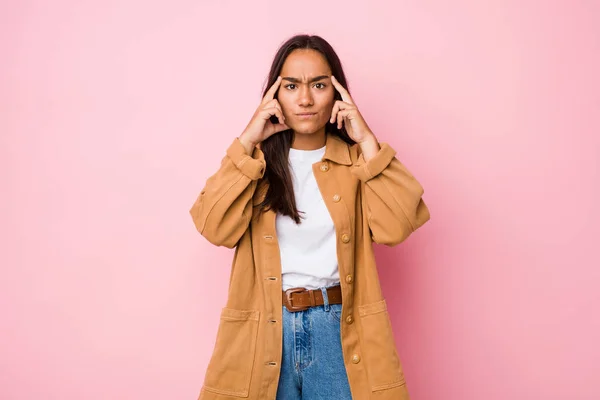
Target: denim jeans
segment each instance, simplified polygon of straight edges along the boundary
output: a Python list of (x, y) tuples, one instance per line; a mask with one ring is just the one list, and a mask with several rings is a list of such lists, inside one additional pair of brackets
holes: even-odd
[(340, 333), (340, 321), (342, 304), (328, 304), (326, 288), (321, 288), (324, 300), (324, 305), (312, 307), (304, 311), (290, 312), (283, 305), (283, 352), (280, 376), (276, 400), (348, 400), (352, 399), (342, 353)]

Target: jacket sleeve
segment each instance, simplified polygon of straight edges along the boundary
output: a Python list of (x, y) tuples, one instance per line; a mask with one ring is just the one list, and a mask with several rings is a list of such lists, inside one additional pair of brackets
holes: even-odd
[(218, 171), (207, 180), (203, 189), (190, 210), (192, 218), (197, 230), (212, 244), (229, 248), (235, 247), (248, 228), (252, 215), (252, 198), (257, 186), (258, 180), (263, 177), (266, 165), (263, 153), (259, 148), (255, 148), (252, 156), (248, 155), (237, 137), (229, 147)]
[(364, 155), (360, 154), (352, 172), (360, 181), (363, 205), (363, 212), (366, 213), (372, 239), (375, 243), (393, 246), (402, 242), (413, 232), (430, 219), (430, 213), (422, 198), (424, 191), (423, 187), (400, 161), (395, 157), (396, 151), (385, 143), (381, 143), (379, 152), (369, 161), (365, 162)]

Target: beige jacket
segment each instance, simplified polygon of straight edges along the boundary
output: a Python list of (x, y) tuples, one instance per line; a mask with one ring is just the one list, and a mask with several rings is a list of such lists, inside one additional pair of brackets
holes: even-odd
[[(334, 223), (337, 236), (337, 253), (343, 300), (341, 339), (344, 359), (353, 399), (404, 400), (409, 398), (401, 363), (398, 357), (385, 299), (382, 294), (371, 242), (392, 246), (400, 243), (430, 218), (429, 210), (422, 199), (423, 187), (395, 156), (395, 150), (383, 142), (377, 155), (365, 163), (358, 145), (350, 146), (336, 136), (328, 134), (324, 158), (313, 165), (314, 175)], [(272, 400), (276, 398), (282, 354), (282, 297), (281, 268), (275, 221), (276, 214), (270, 210), (257, 216), (252, 206), (264, 199), (267, 185), (263, 177), (266, 166), (263, 153), (258, 146), (249, 157), (237, 137), (229, 147), (218, 171), (210, 177), (190, 211), (197, 229), (210, 243), (235, 249), (226, 307), (222, 309), (215, 347), (207, 369), (199, 400), (232, 400), (242, 398), (257, 400)]]

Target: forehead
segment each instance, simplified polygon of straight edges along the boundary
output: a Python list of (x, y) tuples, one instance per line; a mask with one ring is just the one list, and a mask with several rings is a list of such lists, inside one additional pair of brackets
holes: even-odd
[(283, 64), (280, 75), (295, 77), (300, 79), (304, 78), (309, 79), (316, 76), (323, 75), (331, 75), (331, 70), (324, 56), (318, 51), (310, 49), (297, 49), (290, 53)]

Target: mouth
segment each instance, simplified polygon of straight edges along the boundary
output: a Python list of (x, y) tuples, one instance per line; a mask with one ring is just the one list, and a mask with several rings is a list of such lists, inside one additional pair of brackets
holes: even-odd
[(317, 115), (317, 113), (300, 113), (296, 114), (297, 117), (303, 119), (308, 119), (313, 117)]

